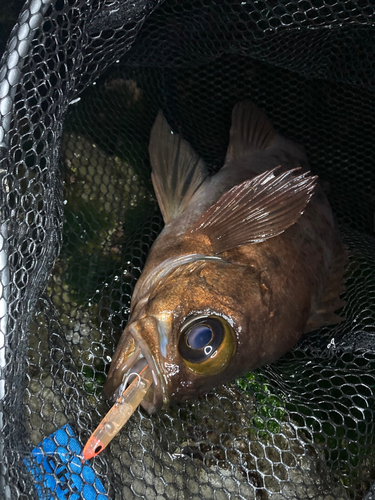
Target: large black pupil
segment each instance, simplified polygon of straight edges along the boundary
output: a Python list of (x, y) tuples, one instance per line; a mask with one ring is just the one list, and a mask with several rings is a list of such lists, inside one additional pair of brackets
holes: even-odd
[(193, 327), (189, 333), (187, 339), (187, 344), (193, 349), (201, 349), (205, 347), (211, 340), (212, 336), (212, 331), (208, 326), (204, 325), (198, 325)]

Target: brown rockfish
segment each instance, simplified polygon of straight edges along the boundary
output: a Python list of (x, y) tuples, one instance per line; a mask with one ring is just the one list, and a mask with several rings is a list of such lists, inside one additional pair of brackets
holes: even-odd
[(293, 347), (304, 332), (339, 321), (334, 313), (342, 304), (338, 297), (341, 287), (344, 263), (343, 252), (326, 196), (314, 176), (310, 175), (304, 149), (276, 132), (263, 111), (250, 101), (242, 101), (234, 107), (228, 148), (224, 166), (214, 176), (209, 176), (204, 163), (185, 140), (171, 130), (163, 115), (159, 113), (151, 133), (149, 150), (152, 167), (152, 181), (165, 224), (164, 228), (154, 243), (141, 276), (136, 285), (131, 303), (130, 317), (112, 361), (104, 391), (109, 396), (124, 387), (124, 381), (129, 373), (137, 373), (148, 364), (151, 370), (153, 383), (141, 405), (151, 413), (171, 402), (193, 398), (238, 376), (277, 359)]

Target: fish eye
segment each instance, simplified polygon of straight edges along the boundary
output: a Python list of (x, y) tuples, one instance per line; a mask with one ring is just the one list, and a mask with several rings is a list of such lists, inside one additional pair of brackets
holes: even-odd
[(227, 366), (235, 351), (235, 339), (233, 330), (229, 324), (224, 318), (217, 316), (210, 316), (206, 317), (202, 317), (191, 320), (182, 328), (178, 346), (179, 352), (185, 363), (191, 370), (201, 374), (212, 375), (220, 372)]
[(219, 318), (208, 317), (204, 318), (200, 318), (188, 324), (186, 328), (183, 328), (179, 343), (179, 350), (184, 359), (190, 362), (195, 363), (201, 362), (205, 360), (215, 352), (222, 343), (224, 336), (224, 327), (222, 322)]
[(189, 347), (195, 350), (200, 349), (204, 349), (207, 345), (211, 341), (213, 337), (213, 333), (210, 327), (206, 325), (195, 325), (189, 332), (186, 338), (186, 342)]

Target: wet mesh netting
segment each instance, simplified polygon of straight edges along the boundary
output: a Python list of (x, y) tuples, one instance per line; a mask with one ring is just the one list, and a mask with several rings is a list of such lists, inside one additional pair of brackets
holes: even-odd
[[(112, 356), (128, 316), (131, 295), (151, 245), (163, 226), (151, 184), (148, 151), (150, 129), (160, 108), (173, 129), (183, 135), (214, 172), (223, 165), (232, 109), (239, 100), (250, 97), (266, 111), (277, 130), (305, 146), (312, 171), (321, 177), (350, 254), (346, 275), (344, 322), (304, 336), (297, 347), (279, 361), (194, 400), (148, 415), (140, 409), (105, 451), (92, 461), (93, 472), (111, 499), (183, 500), (370, 499), (375, 473), (375, 261), (374, 242), (375, 189), (374, 149), (375, 15), (372, 1), (302, 0), (129, 1), (125, 0), (28, 0), (7, 42), (0, 68), (1, 283), (0, 316), (0, 497), (5, 499), (104, 498), (93, 478), (68, 464), (61, 475), (64, 455), (51, 454), (49, 462), (57, 481), (51, 491), (38, 468), (32, 449), (67, 423), (83, 445), (109, 408), (100, 394)], [(74, 473), (81, 479), (81, 489), (69, 478)], [(85, 488), (91, 497), (78, 492)]]

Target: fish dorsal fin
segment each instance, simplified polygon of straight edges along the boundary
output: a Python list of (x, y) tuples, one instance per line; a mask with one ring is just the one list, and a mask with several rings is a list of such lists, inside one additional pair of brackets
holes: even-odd
[(278, 168), (263, 173), (234, 187), (222, 195), (219, 200), (206, 211), (201, 216), (191, 229), (191, 233), (198, 233), (207, 235), (210, 239), (214, 252), (218, 254), (242, 245), (261, 242), (280, 234), (297, 221), (303, 212), (313, 193), (317, 178), (304, 173), (300, 175), (294, 175), (297, 169), (287, 171), (276, 176), (275, 172)]
[(312, 310), (304, 331), (306, 333), (313, 331), (325, 325), (331, 325), (339, 323), (345, 319), (335, 314), (335, 312), (346, 304), (339, 296), (345, 290), (344, 281), (344, 276), (348, 259), (348, 253), (346, 248), (342, 245), (341, 241), (337, 238), (333, 250), (333, 256), (324, 290), (317, 307)]
[(173, 133), (162, 113), (163, 112), (159, 112), (151, 132), (149, 151), (152, 168), (152, 181), (160, 209), (162, 213), (165, 224), (169, 223), (183, 212), (194, 194), (207, 177), (207, 169), (202, 159), (198, 156), (187, 142), (179, 134)]
[(232, 125), (230, 131), (230, 139), (227, 151), (226, 162), (239, 158), (254, 150), (263, 150), (270, 146), (275, 136), (275, 131), (265, 112), (254, 103), (248, 100), (245, 100), (238, 103), (234, 108), (232, 114)]

